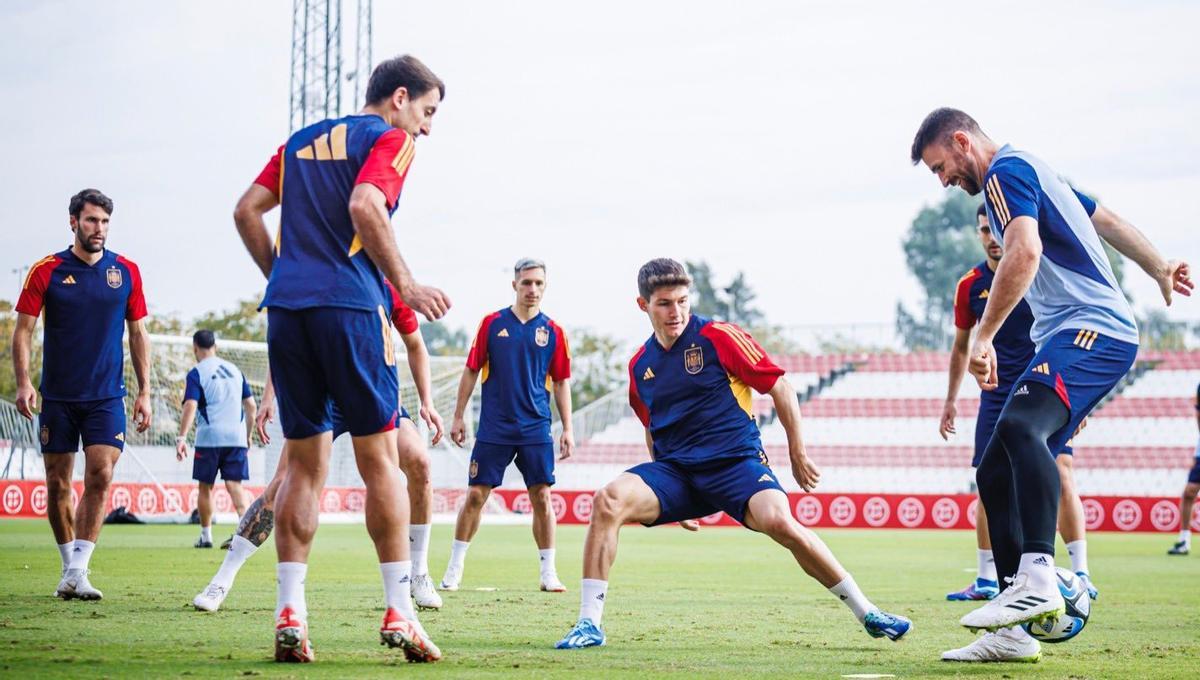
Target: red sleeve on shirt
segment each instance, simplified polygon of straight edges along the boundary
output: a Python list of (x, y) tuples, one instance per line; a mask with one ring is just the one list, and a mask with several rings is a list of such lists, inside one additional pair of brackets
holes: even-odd
[(128, 269), (130, 273), (132, 289), (127, 302), (126, 317), (127, 321), (136, 321), (145, 317), (148, 313), (143, 291), (143, 285), (140, 270), (136, 264), (122, 256), (118, 256), (117, 261)]
[(551, 321), (550, 326), (556, 337), (555, 351), (550, 363), (549, 374), (552, 380), (556, 382), (566, 380), (571, 377), (571, 362), (569, 349), (565, 333), (559, 325)]
[(285, 146), (281, 145), (273, 157), (267, 163), (253, 183), (259, 185), (271, 191), (277, 198), (281, 198), (282, 162), (282, 157)]
[(767, 393), (772, 389), (780, 376), (784, 375), (784, 371), (767, 356), (765, 351), (751, 336), (736, 325), (722, 322), (711, 322), (700, 330), (701, 335), (710, 340), (716, 349), (719, 361), (727, 373), (739, 379), (759, 393)]
[(377, 139), (361, 169), (355, 182), (356, 186), (360, 184), (372, 184), (381, 190), (385, 195), (389, 210), (394, 207), (398, 199), (415, 151), (414, 139), (404, 131), (399, 129), (391, 129), (383, 134)]
[(414, 311), (403, 302), (398, 292), (389, 282), (385, 280), (385, 286), (389, 293), (392, 307), (391, 316), (393, 324), (401, 335), (409, 335), (416, 332), (419, 328), (419, 323)]
[(50, 255), (34, 263), (27, 275), (14, 311), (34, 317), (40, 315), (43, 307), (45, 293), (49, 286), (52, 271), (63, 261), (57, 255)]
[(629, 364), (629, 402), (631, 407), (645, 428), (650, 428), (650, 417), (648, 409), (638, 394), (636, 378), (634, 374), (634, 367), (645, 351), (645, 346), (642, 346), (631, 360)]
[(957, 328), (963, 330), (970, 330), (975, 324), (977, 320), (972, 313), (970, 306), (970, 291), (972, 284), (982, 275), (975, 269), (973, 269), (960, 279), (957, 285), (954, 301), (954, 323)]
[(483, 318), (478, 328), (469, 352), (466, 363), (467, 367), (474, 371), (480, 371), (488, 360), (488, 336), (490, 324), (501, 315), (498, 311)]

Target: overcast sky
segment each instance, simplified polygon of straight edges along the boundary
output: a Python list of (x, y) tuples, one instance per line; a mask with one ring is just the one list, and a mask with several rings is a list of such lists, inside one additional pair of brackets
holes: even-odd
[[(634, 306), (636, 269), (653, 256), (708, 260), (723, 279), (743, 269), (774, 324), (891, 323), (896, 299), (919, 299), (898, 243), (918, 209), (943, 195), (932, 174), (907, 160), (912, 136), (926, 112), (948, 104), (971, 112), (994, 139), (1032, 151), (1142, 229), (1166, 254), (1200, 264), (1195, 198), (1200, 195), (1200, 40), (1200, 2), (881, 3), (711, 2), (438, 2), (375, 2), (374, 58), (411, 52), (446, 80), (448, 91), (429, 138), (421, 139), (394, 224), (402, 252), (422, 282), (445, 288), (455, 302), (447, 323), (472, 328), (483, 314), (510, 303), (510, 263), (527, 253), (548, 261), (550, 284), (544, 309), (568, 327), (587, 326), (632, 340), (649, 330)], [(4, 2), (1, 6), (0, 124), (9, 160), (0, 165), (0, 190), (6, 214), (0, 220), (0, 297), (16, 298), (19, 269), (70, 244), (66, 199), (85, 185), (99, 187), (117, 201), (108, 246), (140, 263), (151, 311), (192, 316), (256, 294), (265, 284), (240, 243), (230, 218), (234, 202), (287, 134), (291, 1), (265, 2)], [(1153, 284), (1132, 265), (1125, 276), (1139, 309), (1158, 302)], [(1172, 308), (1173, 318), (1200, 319), (1199, 297)]]

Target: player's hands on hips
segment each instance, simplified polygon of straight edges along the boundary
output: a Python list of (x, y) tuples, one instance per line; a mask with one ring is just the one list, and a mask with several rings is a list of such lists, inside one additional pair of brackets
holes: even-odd
[(34, 412), (38, 409), (38, 394), (35, 388), (30, 383), (26, 383), (17, 389), (15, 402), (18, 412), (23, 416), (32, 421)]
[(957, 408), (954, 400), (947, 400), (944, 405), (939, 428), (939, 433), (945, 441), (949, 441), (951, 435), (956, 434), (955, 421), (957, 414)]
[(264, 445), (270, 444), (270, 437), (267, 431), (266, 427), (268, 423), (273, 423), (275, 414), (275, 403), (273, 400), (268, 402), (264, 400), (256, 414), (255, 419), (255, 428), (261, 443)]
[(460, 448), (464, 446), (466, 438), (466, 429), (463, 417), (456, 416), (453, 420), (449, 435), (452, 442)]
[(565, 460), (571, 457), (574, 451), (575, 444), (572, 430), (568, 429), (564, 429), (560, 439), (560, 454), (558, 460)]
[(993, 344), (990, 339), (977, 338), (972, 345), (969, 355), (969, 361), (968, 370), (976, 379), (981, 389), (988, 391), (995, 390), (998, 386), (997, 361)]
[(414, 311), (423, 315), (430, 321), (438, 320), (445, 315), (452, 305), (448, 296), (442, 291), (433, 287), (420, 285), (415, 283), (405, 290), (401, 296), (402, 300)]
[(700, 528), (700, 524), (697, 520), (693, 519), (689, 519), (687, 520), (682, 520), (678, 522), (679, 526), (686, 530), (694, 532), (698, 531)]
[(1168, 307), (1172, 302), (1172, 292), (1186, 296), (1190, 296), (1194, 288), (1194, 284), (1191, 278), (1189, 265), (1185, 262), (1174, 260), (1167, 262), (1166, 270), (1163, 275), (1157, 279), (1160, 290)]
[(805, 492), (810, 492), (815, 489), (819, 482), (820, 476), (820, 472), (812, 461), (803, 452), (791, 455), (793, 477)]
[(176, 439), (176, 453), (177, 461), (181, 461), (188, 456), (189, 451), (187, 445), (185, 436), (178, 436)]
[(140, 433), (148, 430), (151, 424), (152, 415), (151, 402), (149, 393), (143, 392), (137, 396), (134, 406), (134, 421), (136, 425), (136, 431)]
[(442, 417), (432, 405), (428, 406), (422, 405), (419, 411), (419, 415), (433, 434), (431, 440), (431, 445), (434, 446), (438, 445), (444, 434), (444, 425)]

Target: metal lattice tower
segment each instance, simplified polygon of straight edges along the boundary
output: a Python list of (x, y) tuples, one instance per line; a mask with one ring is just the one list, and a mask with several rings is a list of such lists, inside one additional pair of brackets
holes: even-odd
[[(314, 122), (344, 114), (360, 105), (370, 73), (372, 33), (371, 26), (372, 0), (355, 0), (356, 12), (353, 59), (347, 65), (342, 55), (342, 0), (293, 0), (289, 130), (294, 131)], [(343, 96), (343, 88), (349, 89), (348, 96)]]

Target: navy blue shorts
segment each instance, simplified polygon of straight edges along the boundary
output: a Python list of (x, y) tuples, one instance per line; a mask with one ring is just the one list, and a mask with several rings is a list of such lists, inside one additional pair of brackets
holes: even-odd
[(1188, 479), (1188, 484), (1200, 484), (1200, 458), (1196, 458), (1193, 466), (1189, 472)]
[(248, 449), (244, 447), (196, 447), (194, 451), (194, 458), (192, 478), (199, 482), (210, 485), (214, 484), (219, 469), (222, 480), (229, 481), (243, 481), (249, 479), (249, 466), (247, 453)]
[[(332, 406), (333, 440), (348, 432), (348, 430), (339, 410), (336, 406)], [(400, 406), (399, 418), (412, 420), (411, 416), (403, 406)]]
[(669, 461), (654, 461), (641, 464), (626, 471), (640, 477), (654, 492), (660, 504), (660, 516), (647, 527), (707, 516), (721, 510), (744, 526), (746, 506), (751, 497), (765, 489), (775, 489), (785, 493), (766, 461), (766, 455), (761, 453), (756, 457), (747, 457), (720, 459), (702, 466), (686, 466)]
[(278, 398), (281, 427), (286, 439), (300, 439), (333, 430), (332, 404), (336, 404), (344, 415), (346, 430), (353, 436), (363, 436), (394, 429), (398, 420), (399, 386), (396, 372), (391, 322), (381, 306), (376, 312), (328, 307), (318, 307), (301, 310), (268, 309), (268, 346), (270, 370)]
[(126, 416), (123, 396), (108, 399), (88, 401), (66, 401), (44, 400), (39, 415), (39, 434), (43, 453), (73, 453), (78, 452), (81, 440), (84, 447), (95, 445), (108, 445), (123, 451), (125, 438)]
[[(1001, 412), (1007, 400), (1007, 395), (1000, 397), (992, 397), (994, 393), (982, 392), (976, 423), (975, 434), (975, 445), (972, 463), (972, 468), (978, 468), (988, 444), (991, 439)], [(1073, 455), (1073, 446), (1069, 440), (1055, 455)]]
[(1078, 426), (1104, 397), (1124, 378), (1136, 359), (1138, 346), (1084, 329), (1073, 329), (1058, 332), (1046, 341), (1036, 354), (1010, 394), (1009, 401), (1021, 392), (1021, 382), (1037, 382), (1053, 389), (1069, 410), (1069, 421), (1048, 439), (1047, 444), (1051, 451), (1060, 451), (1069, 441)]
[(553, 443), (521, 444), (499, 444), (481, 441), (477, 439), (473, 448), (470, 465), (468, 484), (495, 487), (502, 483), (504, 472), (508, 465), (515, 460), (517, 468), (522, 474), (526, 488), (541, 484), (551, 485), (555, 483), (554, 471), (555, 463)]

